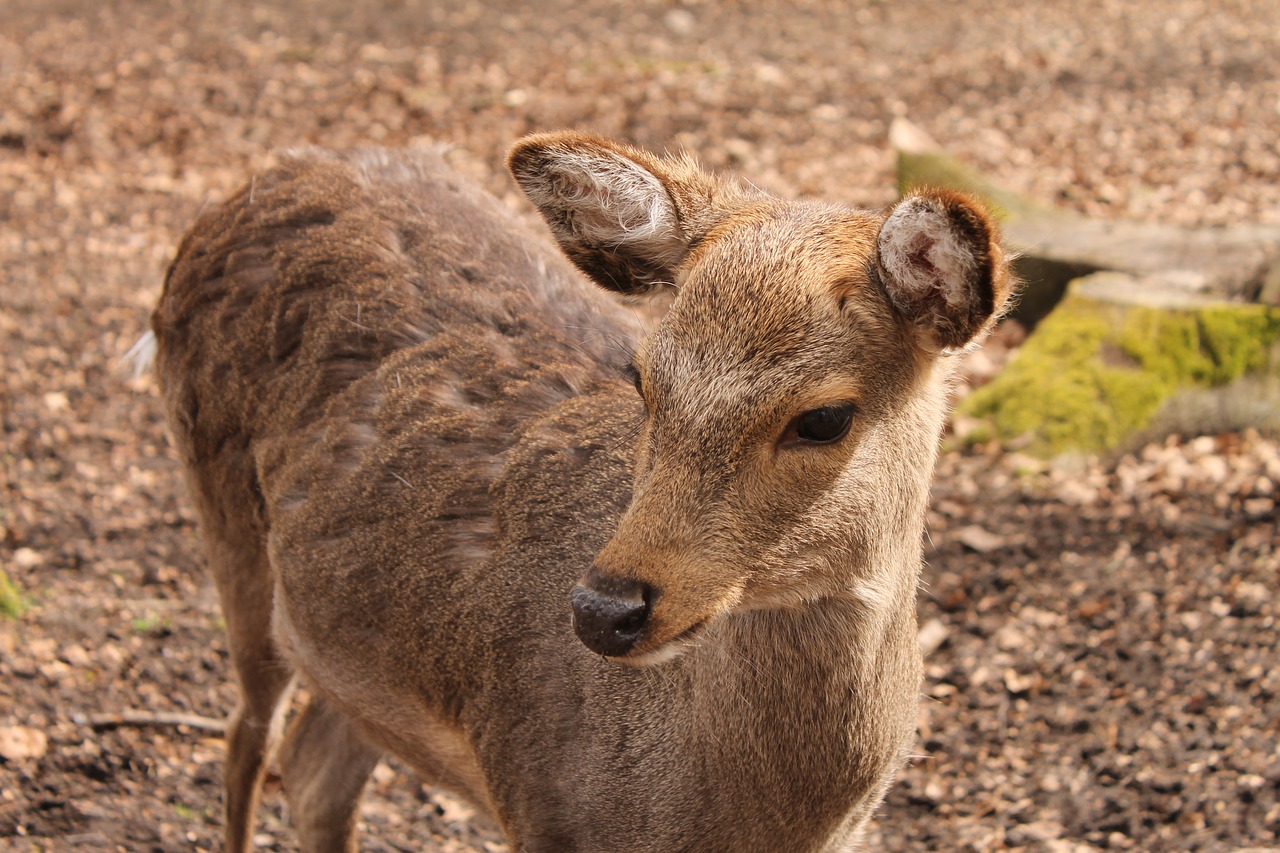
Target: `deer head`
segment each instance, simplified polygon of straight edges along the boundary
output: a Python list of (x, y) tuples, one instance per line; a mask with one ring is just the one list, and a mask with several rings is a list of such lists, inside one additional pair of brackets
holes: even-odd
[(874, 609), (888, 597), (914, 594), (919, 524), (943, 413), (946, 356), (980, 337), (1001, 313), (1012, 283), (992, 220), (976, 201), (947, 191), (921, 191), (902, 200), (886, 216), (819, 202), (781, 201), (747, 185), (704, 172), (687, 158), (666, 159), (582, 133), (534, 135), (515, 145), (508, 165), (570, 259), (599, 286), (631, 299), (668, 287), (678, 292), (670, 310), (638, 348), (627, 371), (645, 410), (636, 443), (632, 501), (613, 536), (571, 593), (575, 630), (590, 650), (638, 665), (667, 659), (732, 612), (798, 606), (825, 596), (854, 595)]

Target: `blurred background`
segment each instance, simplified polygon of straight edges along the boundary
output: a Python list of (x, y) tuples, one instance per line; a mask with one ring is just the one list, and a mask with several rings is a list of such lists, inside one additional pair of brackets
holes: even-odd
[[(1273, 0), (969, 2), (605, 2), (245, 2), (0, 0), (0, 849), (219, 850), (221, 742), (214, 725), (234, 706), (216, 599), (202, 568), (191, 514), (150, 379), (130, 377), (121, 357), (143, 331), (180, 234), (202, 206), (224, 198), (279, 147), (448, 143), (454, 165), (524, 211), (500, 164), (510, 142), (526, 132), (576, 126), (661, 150), (687, 149), (709, 167), (737, 171), (768, 190), (881, 208), (897, 199), (899, 160), (889, 139), (894, 119), (905, 119), (993, 185), (1075, 222), (1142, 224), (1211, 241), (1235, 227), (1261, 228), (1249, 250), (1280, 244), (1280, 110), (1280, 4)], [(874, 850), (1217, 851), (1280, 849), (1280, 631), (1276, 623), (1279, 446), (1260, 422), (1185, 426), (1112, 447), (1045, 453), (1034, 435), (1003, 434), (967, 411), (946, 439), (930, 515), (920, 613), (927, 668), (917, 756), (880, 811), (868, 845)], [(506, 851), (498, 835), (472, 820), (469, 808), (388, 763), (375, 774), (363, 818), (365, 850)], [(995, 381), (1039, 332), (1017, 323), (970, 359), (960, 393)], [(296, 850), (278, 783), (269, 782), (256, 842), (266, 850)], [(1265, 313), (1245, 336), (1269, 346), (1280, 321)]]

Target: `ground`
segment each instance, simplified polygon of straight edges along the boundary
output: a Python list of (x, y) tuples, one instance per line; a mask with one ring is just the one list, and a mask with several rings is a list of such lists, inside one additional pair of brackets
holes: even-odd
[[(1274, 2), (847, 3), (581, 2), (556, 8), (512, 2), (248, 2), (6, 0), (0, 19), (0, 467), (0, 564), (13, 586), (0, 625), (0, 849), (217, 850), (222, 742), (199, 718), (221, 719), (234, 704), (216, 599), (201, 565), (192, 516), (149, 378), (132, 379), (120, 362), (143, 329), (177, 238), (202, 205), (223, 197), (276, 147), (447, 140), (457, 166), (516, 203), (500, 165), (503, 150), (522, 132), (572, 125), (660, 148), (687, 147), (713, 168), (735, 168), (771, 190), (879, 207), (894, 199), (893, 157), (885, 136), (892, 116), (906, 115), (955, 153), (1013, 190), (1093, 215), (1206, 224), (1280, 220), (1280, 11)], [(929, 519), (920, 617), (928, 653), (917, 757), (891, 792), (871, 831), (871, 850), (1218, 851), (1280, 848), (1280, 676), (1276, 595), (1280, 450), (1274, 440), (1247, 432), (1159, 442), (1127, 456), (1036, 461), (1014, 446), (982, 445), (943, 453)], [(366, 850), (506, 850), (497, 835), (469, 820), (468, 807), (388, 764), (375, 774), (361, 824)], [(259, 847), (296, 850), (277, 782), (271, 780), (260, 816)], [(967, 372), (979, 384), (1002, 359), (977, 354)], [(151, 723), (113, 726), (102, 714), (151, 714)], [(161, 714), (194, 715), (193, 725), (172, 725)], [(999, 356), (1017, 335), (1008, 329), (992, 351)]]

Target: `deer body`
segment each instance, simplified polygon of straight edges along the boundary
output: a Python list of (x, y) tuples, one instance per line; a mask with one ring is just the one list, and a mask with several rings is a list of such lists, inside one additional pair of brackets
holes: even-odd
[[(590, 284), (561, 256), (430, 152), (296, 153), (198, 221), (181, 246), (153, 321), (162, 385), (223, 607), (243, 701), (228, 727), (227, 846), (244, 850), (284, 694), (296, 671), (313, 695), (278, 752), (295, 823), (307, 849), (350, 850), (360, 792), (380, 753), (390, 752), (492, 815), (520, 851), (848, 851), (899, 767), (912, 738), (919, 679), (914, 610), (922, 524), (949, 368), (945, 352), (978, 337), (1002, 307), (1010, 285), (989, 219), (961, 197), (933, 194), (902, 202), (890, 219), (822, 204), (777, 201), (743, 185), (595, 137), (566, 133), (522, 140), (511, 156), (512, 171)], [(604, 290), (637, 295), (668, 284), (680, 294), (650, 336)]]

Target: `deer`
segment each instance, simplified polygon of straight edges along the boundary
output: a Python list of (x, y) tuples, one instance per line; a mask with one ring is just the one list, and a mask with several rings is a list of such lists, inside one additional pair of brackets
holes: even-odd
[[(201, 212), (179, 245), (151, 321), (156, 376), (220, 601), (241, 702), (227, 723), (224, 791), (226, 849), (248, 850), (266, 766), (278, 764), (294, 828), (305, 850), (355, 851), (361, 791), (381, 756), (393, 754), (422, 778), (473, 803), (521, 853), (680, 851), (842, 851), (854, 849), (913, 747), (922, 672), (915, 613), (929, 487), (958, 354), (977, 343), (1002, 314), (1015, 287), (996, 221), (973, 197), (920, 188), (883, 212), (774, 196), (733, 175), (706, 171), (688, 154), (663, 155), (585, 132), (528, 135), (510, 149), (507, 167), (554, 237), (552, 242), (430, 148), (287, 151), (230, 198)], [(310, 698), (285, 727), (285, 698), (296, 683)], [(628, 306), (666, 298), (665, 314), (646, 323)]]

